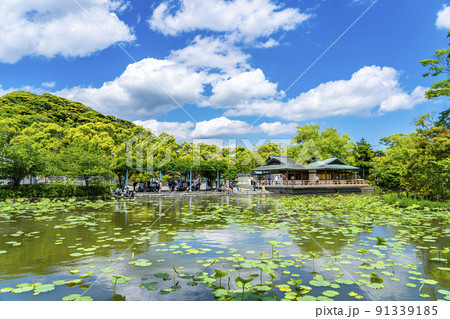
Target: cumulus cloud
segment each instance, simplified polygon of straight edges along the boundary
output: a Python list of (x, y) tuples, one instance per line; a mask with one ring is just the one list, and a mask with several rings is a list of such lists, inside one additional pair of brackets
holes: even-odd
[(158, 136), (164, 132), (168, 134), (172, 135), (178, 140), (185, 140), (191, 136), (192, 130), (195, 125), (194, 123), (189, 121), (184, 123), (174, 122), (160, 122), (153, 119), (149, 119), (151, 120), (141, 121), (139, 120), (134, 122), (135, 124), (151, 130), (153, 134)]
[(41, 85), (44, 87), (49, 88), (53, 88), (56, 84), (55, 82), (43, 82)]
[(174, 7), (172, 1), (166, 1), (156, 7), (151, 18), (149, 20), (150, 27), (155, 31), (159, 31), (166, 35), (176, 35), (182, 32), (189, 32), (197, 30), (208, 30), (219, 32), (233, 33), (247, 41), (251, 41), (260, 37), (267, 37), (276, 32), (282, 30), (292, 30), (310, 17), (308, 14), (301, 13), (298, 9), (281, 7), (270, 0), (210, 0), (206, 1), (202, 0), (181, 0), (180, 7)]
[(212, 95), (209, 101), (211, 106), (216, 107), (231, 107), (237, 104), (254, 99), (258, 99), (272, 97), (277, 94), (277, 84), (269, 82), (265, 77), (264, 73), (259, 69), (241, 73), (230, 78), (220, 80), (212, 84)]
[(74, 2), (47, 0), (1, 0), (0, 5), (0, 62), (14, 63), (26, 56), (44, 56), (49, 58), (59, 55), (66, 57), (78, 57), (87, 56), (94, 52), (105, 49), (118, 41), (131, 41), (135, 39), (131, 29), (124, 22), (120, 20), (116, 13), (125, 9), (127, 4), (120, 0), (78, 0), (78, 2), (86, 11), (82, 9)]
[(443, 9), (438, 12), (437, 15), (436, 26), (439, 28), (450, 29), (450, 7), (444, 5)]
[(379, 113), (401, 109), (408, 109), (426, 101), (423, 95), (425, 88), (417, 87), (410, 95), (402, 89), (399, 82), (399, 72), (392, 67), (366, 66), (354, 73), (350, 80), (341, 80), (324, 83), (313, 89), (301, 94), (297, 97), (286, 101), (276, 101), (264, 100), (245, 102), (228, 111), (224, 114), (229, 116), (250, 115), (276, 117), (292, 120), (302, 120), (322, 118), (330, 116), (347, 116), (351, 115), (366, 116), (372, 115), (373, 110), (379, 106)]
[(129, 118), (151, 116), (163, 114), (181, 105), (200, 102), (203, 98), (203, 85), (206, 81), (206, 75), (171, 61), (148, 58), (129, 65), (121, 75), (112, 81), (106, 82), (99, 88), (87, 87), (88, 88), (78, 87), (61, 90), (55, 94), (87, 104), (103, 113)]
[(231, 135), (235, 136), (238, 135), (248, 134), (251, 130), (251, 126), (247, 123), (243, 121), (237, 120), (231, 120), (225, 117), (221, 117), (206, 121), (197, 122), (195, 128), (192, 133), (192, 137), (197, 138), (204, 138), (224, 136)]
[(164, 132), (174, 136), (179, 141), (191, 141), (201, 139), (215, 140), (214, 144), (224, 144), (218, 142), (220, 137), (232, 137), (237, 138), (248, 135), (253, 134), (263, 133), (269, 136), (278, 136), (291, 135), (296, 132), (297, 123), (283, 123), (279, 122), (269, 123), (265, 122), (257, 126), (252, 126), (245, 121), (235, 120), (231, 120), (225, 117), (220, 117), (209, 120), (195, 123), (190, 121), (186, 122), (160, 122), (153, 119), (145, 121), (134, 121), (135, 124), (142, 126), (151, 130), (154, 134), (158, 135)]
[(269, 123), (263, 123), (258, 126), (260, 131), (265, 134), (269, 136), (275, 136), (286, 135), (290, 136), (295, 133), (297, 132), (297, 128), (298, 124), (294, 123), (282, 123), (278, 121), (277, 122)]
[(250, 57), (250, 55), (244, 53), (238, 48), (231, 41), (225, 37), (221, 38), (205, 37), (197, 36), (189, 45), (182, 49), (172, 51), (168, 58), (172, 61), (182, 64), (188, 67), (192, 67), (196, 69), (205, 70), (218, 69), (221, 73), (229, 75), (237, 74), (241, 70), (245, 70), (250, 68), (247, 61)]

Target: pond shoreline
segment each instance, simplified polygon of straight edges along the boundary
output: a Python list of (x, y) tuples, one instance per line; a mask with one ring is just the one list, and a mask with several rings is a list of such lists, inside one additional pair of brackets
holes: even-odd
[[(181, 197), (179, 196), (186, 197), (201, 197), (208, 196), (206, 197), (213, 196), (232, 196), (249, 195), (272, 194), (274, 194), (268, 191), (256, 190), (255, 191), (251, 190), (242, 190), (234, 192), (228, 192), (206, 191), (184, 192), (173, 191), (175, 192), (165, 191), (158, 193), (136, 193), (135, 198), (156, 198), (163, 197), (161, 198)], [(116, 198), (122, 198), (118, 197), (112, 196)]]

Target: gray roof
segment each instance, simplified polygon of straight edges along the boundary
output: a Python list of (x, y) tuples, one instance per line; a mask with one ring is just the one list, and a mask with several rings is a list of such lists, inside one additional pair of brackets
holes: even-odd
[(359, 168), (357, 167), (351, 166), (347, 164), (342, 160), (334, 156), (330, 158), (322, 161), (316, 161), (311, 163), (308, 167), (310, 169), (318, 169), (316, 170), (323, 169), (330, 169), (351, 170), (359, 170)]
[(303, 165), (302, 164), (295, 161), (289, 157), (285, 155), (269, 155), (269, 156), (264, 165), (256, 168), (252, 169), (252, 171), (263, 171), (286, 170), (294, 170), (307, 169), (307, 166)]
[(321, 170), (325, 169), (342, 170), (358, 170), (360, 168), (348, 165), (343, 161), (336, 157), (334, 157), (321, 161), (316, 161), (311, 163), (307, 166), (299, 163), (295, 161), (289, 157), (285, 155), (269, 155), (269, 156), (264, 165), (256, 168), (252, 169), (253, 172), (260, 171), (274, 171), (297, 170)]

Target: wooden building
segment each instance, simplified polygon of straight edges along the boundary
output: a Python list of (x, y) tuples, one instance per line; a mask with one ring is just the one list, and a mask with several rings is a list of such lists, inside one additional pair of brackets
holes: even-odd
[(251, 174), (259, 181), (265, 181), (265, 185), (307, 186), (322, 185), (353, 184), (362, 184), (362, 180), (357, 180), (357, 172), (359, 168), (347, 164), (341, 159), (334, 157), (320, 161), (313, 161), (308, 165), (304, 165), (295, 161), (286, 155), (270, 155), (264, 165), (253, 169)]

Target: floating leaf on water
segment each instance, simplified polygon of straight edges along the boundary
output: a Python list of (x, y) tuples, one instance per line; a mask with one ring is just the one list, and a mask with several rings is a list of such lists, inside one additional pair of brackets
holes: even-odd
[(172, 278), (166, 273), (164, 273), (160, 272), (153, 275), (157, 278), (160, 278), (164, 280), (165, 281), (169, 280)]
[(421, 283), (431, 285), (436, 285), (438, 282), (434, 280), (428, 279), (423, 279), (422, 278)]
[(367, 287), (375, 289), (381, 289), (386, 287), (383, 284), (379, 283), (367, 283)]
[(339, 292), (332, 290), (325, 290), (327, 291), (323, 291), (322, 294), (325, 296), (329, 297), (333, 297), (339, 295)]
[(0, 256), (1, 254), (5, 254), (8, 252), (5, 250), (0, 250)]
[(53, 285), (58, 286), (59, 285), (63, 285), (67, 282), (64, 280), (57, 280), (59, 281), (55, 281), (54, 280)]
[(28, 286), (16, 288), (11, 291), (14, 293), (21, 293), (31, 291), (33, 290), (33, 286), (31, 285)]
[(135, 266), (144, 267), (152, 265), (152, 264), (149, 260), (145, 259), (141, 259), (134, 261), (128, 263), (133, 263)]
[(450, 291), (448, 290), (443, 289), (439, 289), (438, 292), (439, 293), (445, 295), (450, 295)]
[(317, 301), (334, 301), (334, 300), (328, 297), (324, 296), (318, 296), (317, 299)]
[(36, 287), (35, 289), (35, 293), (36, 292), (42, 293), (51, 291), (55, 289), (55, 286), (52, 284), (44, 284), (46, 285), (41, 285)]
[(418, 276), (422, 275), (422, 273), (421, 272), (413, 271), (409, 271), (407, 272), (413, 275)]
[(73, 294), (66, 296), (61, 299), (64, 301), (74, 301), (79, 299), (80, 297), (81, 299), (81, 295), (79, 294)]
[(164, 295), (168, 294), (172, 291), (169, 289), (163, 289), (159, 291), (159, 294)]
[(114, 272), (114, 269), (112, 268), (104, 268), (100, 269), (100, 272), (105, 273), (106, 273)]
[(331, 285), (331, 283), (327, 281), (321, 280), (323, 281), (312, 280), (308, 282), (310, 283), (309, 284), (313, 286), (320, 287), (326, 287)]
[(417, 285), (412, 283), (407, 283), (406, 286), (414, 288), (418, 286)]
[(144, 288), (150, 291), (154, 291), (158, 289), (156, 286), (155, 288), (155, 284), (157, 284), (157, 282), (153, 282), (149, 283), (144, 283), (138, 286), (141, 288)]
[(341, 278), (337, 278), (339, 279), (335, 279), (335, 282), (339, 284), (343, 284), (350, 285), (355, 284), (355, 281)]
[(228, 291), (224, 289), (216, 289), (211, 292), (214, 297), (219, 298), (223, 296), (224, 296), (228, 295)]
[(13, 288), (9, 287), (5, 287), (5, 288), (0, 289), (0, 293), (5, 293), (13, 291)]
[(76, 274), (80, 272), (79, 270), (70, 270), (71, 275), (72, 274)]
[(298, 301), (316, 301), (317, 299), (317, 298), (312, 296), (306, 295), (308, 296), (304, 296), (298, 297), (295, 299)]

